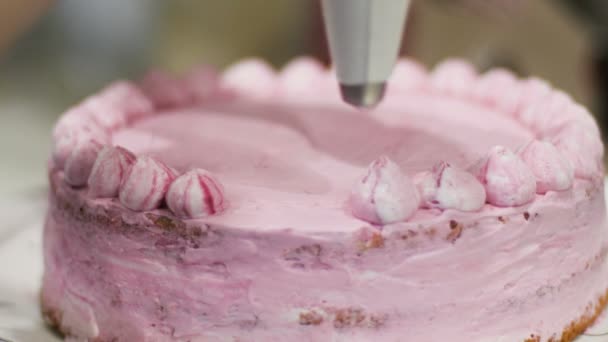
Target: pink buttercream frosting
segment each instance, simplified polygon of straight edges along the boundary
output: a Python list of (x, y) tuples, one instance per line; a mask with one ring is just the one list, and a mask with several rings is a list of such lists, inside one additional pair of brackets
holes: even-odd
[[(210, 95), (190, 97), (187, 102), (159, 102), (150, 90), (140, 92), (154, 104), (153, 114), (101, 129), (104, 146), (120, 146), (137, 156), (121, 176), (122, 159), (109, 156), (107, 147), (96, 157), (87, 177), (90, 187), (70, 183), (65, 159), (79, 149), (67, 141), (89, 140), (102, 122), (91, 122), (82, 105), (73, 109), (74, 117), (61, 119), (54, 133), (54, 157), (49, 169), (52, 189), (45, 231), (45, 272), (42, 299), (45, 310), (57, 311), (57, 324), (75, 340), (123, 341), (329, 341), (340, 342), (455, 341), (460, 342), (523, 341), (533, 334), (547, 340), (587, 313), (588, 308), (608, 287), (606, 219), (601, 162), (603, 148), (593, 120), (571, 100), (560, 106), (541, 107), (557, 95), (540, 80), (521, 81), (501, 70), (473, 79), (469, 93), (445, 93), (447, 79), (439, 80), (466, 65), (449, 63), (428, 74), (420, 65), (408, 60), (398, 63), (385, 102), (373, 111), (357, 111), (341, 103), (335, 93), (325, 93), (334, 76), (309, 60), (300, 60), (278, 73), (255, 59), (232, 67), (218, 79), (210, 76)], [(530, 108), (561, 108), (559, 121), (539, 119), (526, 111)], [(96, 196), (95, 185), (112, 194), (119, 177), (118, 196)], [(186, 93), (193, 94), (188, 74), (180, 79)], [(317, 91), (300, 86), (319, 79)], [(415, 175), (429, 184), (416, 187), (412, 181)], [(221, 193), (210, 188), (219, 178), (222, 182)], [(307, 102), (298, 93), (322, 100)]]

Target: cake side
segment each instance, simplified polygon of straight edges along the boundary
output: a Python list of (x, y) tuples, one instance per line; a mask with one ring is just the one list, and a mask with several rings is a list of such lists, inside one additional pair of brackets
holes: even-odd
[[(91, 99), (64, 117), (56, 130), (55, 154), (50, 166), (51, 206), (45, 227), (45, 273), (42, 302), (49, 315), (70, 337), (87, 339), (142, 341), (272, 340), (400, 341), (404, 334), (421, 342), (459, 338), (463, 341), (569, 340), (593, 319), (592, 306), (606, 291), (606, 229), (601, 160), (603, 149), (596, 126), (588, 113), (565, 95), (537, 80), (519, 81), (505, 71), (492, 71), (478, 78), (466, 63), (444, 62), (428, 77), (411, 61), (398, 66), (421, 78), (398, 77), (384, 105), (363, 120), (335, 107), (331, 95), (305, 111), (293, 110), (289, 91), (308, 92), (300, 83), (311, 64), (304, 63), (289, 67), (277, 80), (270, 70), (247, 62), (227, 72), (219, 83), (220, 90), (191, 91), (202, 78), (209, 85), (209, 74), (177, 81), (164, 74), (146, 78), (142, 94), (137, 86), (120, 84)], [(213, 162), (232, 159), (222, 149), (236, 140), (214, 145), (165, 134), (172, 129), (189, 129), (182, 122), (194, 120), (198, 114), (213, 124), (192, 132), (195, 136), (216, 137), (210, 127), (244, 127), (238, 132), (250, 137), (252, 143), (237, 145), (246, 152), (239, 158), (263, 171), (231, 170)], [(468, 130), (451, 135), (453, 145), (462, 146), (462, 151), (449, 149), (450, 141), (424, 144), (439, 153), (418, 164), (400, 147), (441, 132), (441, 124)], [(370, 129), (384, 145), (355, 148), (343, 144), (360, 139), (345, 129), (332, 137), (326, 128), (346, 126)], [(504, 140), (508, 146), (489, 147), (467, 140), (480, 120), (495, 120), (494, 130), (472, 135), (486, 141)], [(280, 156), (310, 160), (314, 168), (291, 168), (267, 157)], [(246, 75), (262, 72), (271, 82), (251, 93)], [(182, 146), (206, 146), (210, 152), (171, 153), (176, 142)], [(400, 163), (393, 167), (389, 159), (378, 158), (365, 172), (364, 163), (380, 151)], [(437, 119), (438, 127), (423, 119), (403, 124), (412, 112)], [(349, 197), (349, 184), (362, 174), (361, 186), (353, 191), (357, 207)], [(414, 141), (382, 139), (413, 132)], [(326, 126), (318, 125), (313, 112), (328, 114)], [(255, 140), (270, 142), (257, 159), (257, 154)], [(416, 179), (411, 172), (431, 167), (431, 161), (440, 163)], [(377, 192), (386, 187), (396, 190), (379, 199)], [(245, 109), (254, 116), (247, 118), (235, 114)], [(102, 147), (118, 143), (128, 149)], [(284, 127), (300, 129), (295, 136)], [(199, 165), (194, 162), (201, 154), (206, 157)], [(464, 115), (448, 116), (451, 109)]]
[[(589, 309), (587, 313), (578, 319), (571, 322), (569, 326), (557, 337), (551, 337), (548, 342), (569, 342), (573, 341), (579, 336), (588, 328), (593, 325), (607, 305), (608, 299), (608, 289), (605, 294), (599, 298), (595, 304), (588, 305)], [(41, 305), (43, 318), (48, 325), (59, 332), (62, 336), (69, 336), (69, 330), (62, 328), (61, 321), (61, 315), (51, 309), (42, 300)], [(301, 321), (303, 325), (317, 324), (322, 321), (321, 317), (314, 314), (306, 314), (302, 316)], [(543, 339), (537, 335), (532, 334), (523, 342), (539, 342)], [(107, 342), (101, 339), (97, 339), (92, 342)]]
[[(304, 340), (366, 341), (373, 337), (388, 341), (401, 341), (403, 334), (421, 341), (433, 341), (461, 336), (463, 341), (483, 341), (502, 336), (505, 341), (524, 340), (531, 335), (567, 341), (573, 334), (561, 336), (563, 330), (580, 331), (581, 324), (571, 322), (592, 322), (590, 308), (608, 287), (602, 191), (590, 183), (574, 189), (572, 193), (508, 213), (468, 221), (451, 219), (443, 227), (440, 220), (379, 232), (368, 226), (356, 232), (313, 237), (298, 235), (289, 230), (257, 234), (229, 227), (196, 224), (178, 219), (165, 211), (148, 213), (144, 220), (114, 203), (101, 204), (89, 200), (78, 191), (65, 186), (57, 174), (50, 178), (55, 185), (45, 235), (45, 275), (42, 299), (46, 309), (61, 318), (60, 325), (68, 333), (102, 340), (165, 341), (188, 339), (192, 341), (245, 339), (271, 341), (289, 337)], [(575, 197), (574, 205), (564, 208), (562, 203), (571, 195)]]

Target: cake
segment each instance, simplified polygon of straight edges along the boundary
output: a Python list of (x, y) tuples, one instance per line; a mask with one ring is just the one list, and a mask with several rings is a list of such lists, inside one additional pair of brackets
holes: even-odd
[(598, 127), (589, 112), (563, 92), (536, 78), (521, 79), (500, 68), (479, 75), (465, 60), (449, 59), (429, 71), (410, 59), (401, 60), (396, 67), (384, 103), (372, 110), (356, 110), (341, 103), (333, 74), (311, 59), (299, 58), (277, 72), (259, 60), (245, 60), (220, 73), (205, 65), (179, 76), (155, 70), (138, 81), (117, 81), (68, 110), (58, 121), (53, 132), (53, 153), (49, 163), (49, 208), (44, 230), (45, 271), (40, 301), (44, 318), (70, 340), (105, 342), (225, 341), (540, 342), (572, 341), (597, 319), (608, 299), (607, 227), (603, 185), (603, 148)]

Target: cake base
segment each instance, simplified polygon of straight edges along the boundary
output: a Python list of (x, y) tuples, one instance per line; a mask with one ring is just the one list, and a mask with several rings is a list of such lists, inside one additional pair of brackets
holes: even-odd
[[(577, 319), (571, 322), (563, 331), (560, 336), (552, 336), (548, 339), (545, 339), (541, 336), (531, 334), (531, 336), (522, 342), (571, 342), (584, 333), (586, 329), (595, 323), (598, 318), (608, 305), (608, 288), (603, 295), (599, 296), (595, 301), (589, 303), (586, 313)], [(41, 296), (41, 312), (44, 320), (49, 327), (65, 338), (70, 336), (70, 331), (61, 325), (62, 312), (44, 302), (44, 300)], [(118, 342), (115, 340), (106, 340), (98, 338), (88, 342)]]

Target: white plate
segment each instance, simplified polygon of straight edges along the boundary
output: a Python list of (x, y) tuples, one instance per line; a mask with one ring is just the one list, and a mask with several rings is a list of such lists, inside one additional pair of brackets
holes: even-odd
[[(46, 329), (39, 313), (38, 293), (43, 269), (42, 262), (42, 254), (41, 233), (46, 205), (46, 197), (43, 189), (17, 198), (6, 199), (0, 198), (0, 216), (4, 224), (0, 227), (0, 341), (6, 340), (13, 342), (56, 342), (61, 340)], [(587, 334), (579, 338), (576, 342), (603, 342), (608, 341), (608, 314), (604, 314), (598, 324), (588, 329)]]

